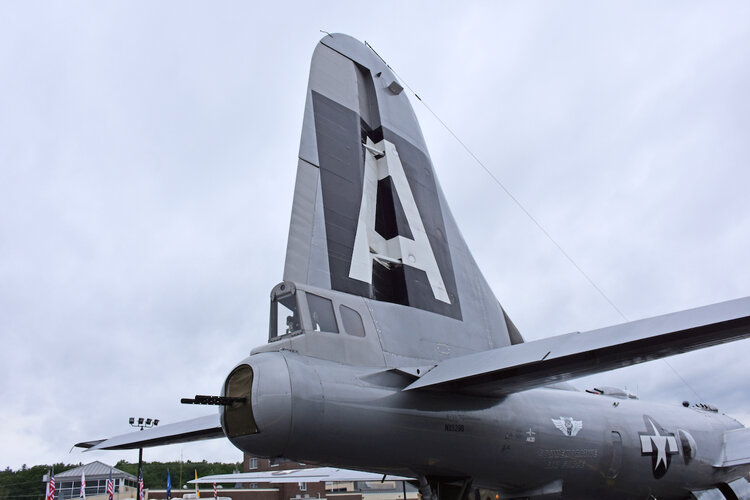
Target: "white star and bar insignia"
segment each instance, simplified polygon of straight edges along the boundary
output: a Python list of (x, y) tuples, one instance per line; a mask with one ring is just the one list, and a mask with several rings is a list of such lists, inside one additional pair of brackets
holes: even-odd
[(647, 430), (645, 433), (639, 433), (641, 444), (641, 449), (642, 455), (651, 455), (652, 459), (654, 476), (658, 478), (663, 476), (668, 469), (671, 461), (671, 455), (679, 454), (677, 441), (673, 433), (668, 433), (661, 428), (651, 417), (643, 415)]

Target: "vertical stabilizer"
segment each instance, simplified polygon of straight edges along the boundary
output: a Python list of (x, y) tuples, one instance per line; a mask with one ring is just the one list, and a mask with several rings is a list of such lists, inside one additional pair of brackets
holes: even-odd
[(520, 334), (500, 306), (475, 263), (455, 223), (440, 188), (414, 111), (394, 74), (372, 50), (349, 36), (339, 34), (323, 37), (313, 54), (303, 125), (296, 185), (283, 279), (360, 296), (366, 300), (388, 361), (395, 365), (436, 359), (523, 342)]

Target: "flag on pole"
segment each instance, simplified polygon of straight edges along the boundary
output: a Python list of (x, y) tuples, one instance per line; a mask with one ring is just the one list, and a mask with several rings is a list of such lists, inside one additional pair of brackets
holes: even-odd
[(112, 475), (112, 470), (110, 467), (109, 477), (106, 483), (106, 487), (109, 500), (113, 500), (114, 489), (114, 485)]
[(168, 468), (167, 484), (166, 485), (166, 496), (167, 500), (171, 499), (171, 481), (170, 472)]
[(85, 475), (83, 471), (82, 470), (81, 481), (80, 492), (79, 497), (85, 500), (86, 496), (85, 489), (86, 488)]
[(142, 470), (139, 466), (138, 487), (138, 499), (140, 500), (144, 500), (144, 492), (143, 483)]
[[(200, 498), (199, 485), (197, 482), (195, 484), (196, 497), (199, 498)], [(195, 478), (196, 480), (198, 479), (197, 470), (196, 468), (195, 470)]]
[(54, 500), (55, 488), (55, 486), (54, 471), (50, 471), (49, 479), (47, 485), (47, 490), (45, 499), (48, 500)]
[(213, 484), (213, 489), (214, 499), (216, 499), (218, 498), (217, 493), (217, 486), (215, 482)]

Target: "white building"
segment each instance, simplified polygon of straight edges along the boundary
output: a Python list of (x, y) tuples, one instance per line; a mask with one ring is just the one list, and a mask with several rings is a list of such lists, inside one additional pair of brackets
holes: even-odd
[[(137, 478), (133, 475), (98, 461), (95, 461), (54, 475), (55, 479), (55, 500), (65, 500), (80, 497), (81, 476), (85, 475), (86, 486), (85, 491), (87, 498), (107, 494), (106, 487), (106, 482), (111, 472), (114, 483), (115, 500), (135, 497), (134, 491), (136, 490)], [(42, 480), (46, 483), (49, 479), (46, 474)]]

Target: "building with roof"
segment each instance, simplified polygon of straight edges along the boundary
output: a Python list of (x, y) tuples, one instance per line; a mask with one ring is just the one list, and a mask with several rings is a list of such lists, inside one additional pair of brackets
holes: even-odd
[[(234, 488), (225, 488), (219, 484), (217, 494), (219, 500), (223, 497), (229, 500), (282, 500), (312, 498), (316, 500), (325, 500), (325, 482), (309, 483), (274, 483), (256, 482), (258, 483), (236, 484)], [(259, 458), (248, 454), (244, 454), (244, 472), (256, 472), (298, 469), (308, 467), (304, 464), (282, 459)], [(180, 498), (184, 500), (196, 500), (195, 488), (186, 490), (173, 489), (171, 493), (173, 499)], [(147, 500), (166, 500), (166, 490), (158, 489), (147, 490)], [(214, 499), (212, 487), (207, 489), (204, 485), (200, 492), (200, 498)]]
[[(85, 490), (87, 500), (102, 500), (107, 499), (106, 482), (111, 472), (114, 483), (114, 500), (123, 500), (136, 497), (136, 491), (137, 477), (99, 461), (95, 461), (55, 475), (55, 500), (65, 500), (80, 497), (81, 477), (85, 476), (86, 485)], [(42, 481), (46, 482), (50, 479), (45, 475)]]
[[(400, 481), (362, 481), (298, 483), (294, 482), (272, 483), (259, 481), (255, 483), (235, 483), (232, 488), (227, 484), (217, 484), (216, 500), (417, 500), (419, 495), (417, 488), (410, 484), (404, 484)], [(318, 466), (278, 458), (272, 459), (253, 456), (246, 453), (244, 457), (244, 472), (275, 472), (295, 470)], [(214, 500), (213, 487), (202, 485), (199, 498), (193, 485), (188, 489), (176, 489), (171, 492), (173, 500), (198, 500), (203, 499)], [(156, 490), (146, 490), (146, 500), (166, 500), (166, 490)]]

